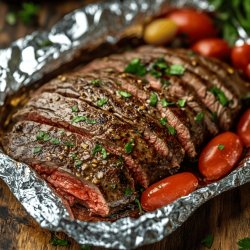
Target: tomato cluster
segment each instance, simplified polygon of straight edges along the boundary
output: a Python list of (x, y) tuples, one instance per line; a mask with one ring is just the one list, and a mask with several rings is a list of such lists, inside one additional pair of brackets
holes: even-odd
[(230, 60), (235, 67), (243, 72), (248, 79), (250, 79), (250, 44), (243, 44), (239, 46), (230, 47), (228, 43), (223, 39), (218, 37), (219, 33), (211, 18), (208, 14), (192, 9), (188, 9), (178, 9), (171, 12), (165, 17), (154, 20), (145, 28), (144, 39), (148, 44), (162, 45), (166, 44), (172, 40), (178, 35), (185, 36), (190, 45), (192, 50), (204, 56), (213, 57), (223, 60)]
[[(152, 211), (170, 203), (179, 198), (192, 192), (198, 187), (200, 178), (204, 183), (218, 180), (228, 174), (239, 162), (242, 156), (244, 147), (250, 148), (250, 108), (242, 116), (238, 124), (236, 133), (230, 132), (225, 132), (220, 134), (215, 137), (204, 147), (199, 158), (198, 163), (199, 177), (190, 172), (184, 172), (166, 178), (154, 184), (148, 188), (142, 193), (141, 200), (142, 207), (146, 211)], [(250, 80), (250, 44), (244, 44), (238, 46), (230, 47), (228, 43), (223, 39), (218, 37), (218, 32), (210, 16), (203, 12), (191, 9), (180, 9), (170, 12), (166, 17), (157, 19), (150, 24), (145, 28), (144, 39), (148, 44), (163, 45), (173, 40), (176, 35), (185, 36), (193, 51), (204, 56), (213, 57), (222, 60), (231, 60), (232, 65), (243, 72)]]

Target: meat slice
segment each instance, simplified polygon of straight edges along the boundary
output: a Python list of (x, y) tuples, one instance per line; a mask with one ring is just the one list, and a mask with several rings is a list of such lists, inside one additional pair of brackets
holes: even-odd
[[(32, 121), (20, 121), (13, 127), (12, 131), (5, 136), (3, 140), (3, 146), (7, 154), (15, 159), (28, 164), (34, 168), (46, 181), (50, 183), (55, 190), (67, 200), (70, 206), (77, 204), (82, 204), (86, 207), (93, 213), (102, 216), (107, 216), (115, 211), (119, 210), (135, 199), (135, 195), (134, 182), (128, 171), (122, 158), (114, 155), (102, 148), (105, 151), (97, 150), (98, 141), (92, 140), (88, 140), (86, 137), (44, 124), (40, 124)], [(66, 198), (71, 196), (71, 199)]]
[[(160, 88), (157, 92), (158, 103), (155, 108), (150, 105), (150, 96), (157, 90), (150, 87), (152, 86), (146, 81), (138, 78), (132, 75), (125, 73), (118, 73), (114, 70), (109, 69), (105, 70), (90, 73), (84, 74), (84, 78), (89, 81), (96, 79), (95, 77), (101, 77), (102, 87), (105, 88), (114, 94), (117, 90), (123, 90), (127, 91), (137, 98), (146, 105), (149, 111), (152, 115), (156, 116), (158, 120), (162, 119), (166, 119), (167, 123), (176, 130), (176, 134), (178, 139), (182, 146), (185, 150), (187, 154), (191, 159), (197, 157), (198, 150), (206, 135), (203, 123), (198, 123), (194, 121), (196, 114), (188, 105), (180, 109), (177, 105), (178, 99), (174, 97), (169, 96), (165, 96)], [(165, 99), (163, 98), (167, 98), (169, 102), (175, 103), (175, 106), (163, 107), (160, 100)], [(76, 73), (78, 77), (82, 76), (78, 73)]]
[[(167, 159), (162, 157), (155, 149), (149, 146), (143, 136), (143, 132), (138, 127), (134, 127), (121, 121), (109, 113), (96, 108), (81, 100), (73, 98), (65, 97), (55, 93), (49, 93), (45, 92), (30, 100), (24, 109), (20, 110), (15, 116), (16, 119), (24, 119), (59, 127), (72, 132), (80, 134), (94, 140), (98, 141), (108, 149), (113, 154), (123, 157), (134, 177), (143, 187), (147, 187), (151, 183), (167, 175), (171, 172), (176, 170), (175, 167), (170, 168), (171, 164)], [(78, 106), (79, 111), (74, 113), (72, 109), (74, 106)]]
[(39, 91), (39, 93), (46, 92), (57, 93), (66, 97), (77, 98), (83, 100), (91, 105), (109, 112), (116, 116), (125, 123), (135, 126), (135, 123), (138, 129), (143, 131), (144, 138), (154, 147), (157, 152), (171, 161), (173, 166), (178, 166), (181, 158), (183, 160), (184, 152), (180, 145), (174, 136), (170, 135), (164, 127), (160, 123), (160, 119), (156, 119), (156, 118), (147, 107), (144, 102), (141, 102), (131, 96), (126, 98), (117, 93), (118, 89), (108, 87), (110, 84), (104, 79), (96, 87), (92, 82), (93, 78), (87, 80), (83, 77), (70, 75), (66, 76), (60, 77), (43, 86)]
[[(131, 61), (136, 58), (140, 59), (143, 65), (150, 68), (153, 63), (158, 59), (163, 58), (169, 65), (176, 64), (180, 64), (186, 67), (186, 70), (184, 74), (179, 76), (179, 77), (183, 82), (186, 85), (190, 87), (195, 91), (199, 101), (203, 103), (212, 114), (217, 116), (220, 127), (225, 130), (229, 129), (233, 119), (240, 107), (240, 105), (237, 105), (237, 109), (233, 103), (234, 109), (225, 105), (223, 105), (218, 101), (216, 96), (210, 90), (213, 86), (216, 87), (216, 85), (213, 81), (209, 82), (204, 79), (199, 75), (195, 71), (195, 66), (191, 64), (191, 61), (185, 61), (179, 56), (168, 52), (170, 51), (163, 48), (156, 48), (149, 46), (143, 46), (145, 47), (140, 47), (137, 51), (129, 52), (119, 55), (113, 55), (109, 57), (100, 60), (96, 60), (91, 63), (82, 69), (82, 72), (86, 72), (110, 67), (122, 72)], [(228, 104), (231, 105), (230, 102), (236, 102), (239, 101), (231, 97), (233, 96), (228, 96)], [(150, 79), (150, 84), (154, 86), (155, 81), (152, 82), (152, 76)], [(226, 89), (226, 92), (233, 95), (230, 91)], [(220, 89), (221, 85), (218, 88), (219, 91), (223, 91)], [(204, 67), (200, 67), (204, 72)]]

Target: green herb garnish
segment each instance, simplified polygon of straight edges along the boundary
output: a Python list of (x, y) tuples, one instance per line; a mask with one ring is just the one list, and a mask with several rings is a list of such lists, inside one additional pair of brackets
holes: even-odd
[(41, 48), (47, 47), (53, 45), (53, 42), (51, 40), (47, 39), (45, 40), (43, 40), (38, 43), (40, 49)]
[(124, 91), (121, 90), (116, 92), (121, 96), (125, 98), (128, 98), (132, 96), (131, 93)]
[(91, 246), (87, 245), (81, 245), (80, 250), (91, 250)]
[(162, 107), (166, 108), (165, 107), (176, 105), (175, 104), (174, 102), (169, 102), (164, 98), (165, 99), (161, 99), (161, 100)]
[(60, 239), (54, 235), (53, 235), (50, 240), (50, 244), (54, 246), (69, 246), (70, 244), (70, 242), (68, 240), (64, 239)]
[(135, 145), (134, 143), (134, 139), (132, 139), (127, 143), (126, 143), (124, 148), (126, 153), (128, 154), (132, 153), (133, 150)]
[(156, 93), (155, 92), (151, 92), (149, 100), (150, 107), (151, 106), (155, 107), (157, 105), (158, 101), (158, 97)]
[(130, 62), (124, 70), (126, 73), (130, 73), (135, 75), (142, 76), (146, 75), (147, 71), (147, 70), (145, 65), (141, 63), (141, 60), (137, 58), (134, 59), (130, 61)]
[(42, 150), (41, 146), (35, 146), (33, 149), (33, 153), (36, 154), (40, 153)]
[(171, 65), (170, 65), (168, 69), (166, 69), (166, 73), (169, 75), (183, 75), (185, 71), (185, 67), (184, 69), (183, 65), (175, 64)]
[(51, 138), (50, 141), (52, 144), (56, 145), (60, 144), (60, 140), (57, 138)]
[(22, 9), (18, 12), (18, 16), (25, 25), (30, 24), (37, 16), (39, 10), (39, 6), (33, 3), (23, 3), (22, 5)]
[(168, 132), (169, 134), (174, 136), (175, 134), (176, 136), (176, 130), (173, 126), (169, 125), (167, 125)]
[(165, 71), (168, 67), (168, 66), (165, 60), (163, 59), (165, 58), (160, 58), (156, 60), (153, 64), (150, 71), (150, 74), (156, 78), (160, 78), (164, 76), (165, 75)]
[(210, 234), (206, 236), (201, 242), (202, 245), (210, 249), (212, 247), (214, 239), (213, 235)]
[(103, 105), (107, 104), (108, 100), (107, 98), (102, 98), (97, 101), (97, 106), (100, 107), (105, 106)]
[(77, 159), (77, 154), (76, 153), (72, 153), (71, 156), (72, 159), (75, 160)]
[(248, 237), (246, 238), (244, 238), (238, 241), (238, 243), (237, 243), (239, 247), (239, 250), (250, 250), (250, 238)]
[(208, 90), (214, 94), (214, 95), (222, 105), (223, 107), (224, 105), (224, 107), (228, 105), (229, 101), (222, 90), (214, 86), (215, 87), (213, 87)]
[(71, 107), (72, 112), (78, 112), (79, 110), (78, 105), (75, 105)]
[(139, 209), (139, 214), (142, 214), (143, 212), (141, 204), (138, 198), (137, 199), (136, 197), (135, 202), (137, 205)]
[(96, 124), (97, 122), (96, 120), (87, 118), (86, 116), (76, 116), (72, 119), (72, 123), (86, 122), (88, 124)]
[(125, 195), (128, 196), (132, 195), (133, 194), (133, 190), (129, 187), (127, 187), (124, 192)]
[(177, 100), (179, 101), (177, 102), (180, 108), (181, 106), (181, 108), (185, 107), (186, 103), (186, 100), (184, 99), (179, 99), (181, 100)]
[(76, 159), (75, 161), (75, 165), (76, 167), (80, 167), (82, 164), (83, 163), (82, 160)]
[(43, 131), (39, 131), (36, 137), (36, 139), (41, 141), (45, 141), (45, 142), (50, 140), (50, 135), (47, 133)]
[(92, 154), (95, 156), (99, 151), (102, 155), (102, 158), (105, 159), (107, 158), (107, 152), (105, 148), (101, 145), (100, 144), (96, 144), (94, 150), (93, 148)]
[(167, 124), (167, 120), (166, 117), (160, 119), (160, 124), (164, 126), (168, 125)]
[(199, 123), (203, 121), (204, 117), (204, 112), (200, 112), (195, 116), (194, 120)]
[(219, 144), (218, 147), (219, 150), (222, 150), (226, 147), (222, 144)]
[(91, 85), (92, 84), (97, 87), (99, 87), (101, 83), (101, 80), (99, 79), (95, 79), (91, 81)]

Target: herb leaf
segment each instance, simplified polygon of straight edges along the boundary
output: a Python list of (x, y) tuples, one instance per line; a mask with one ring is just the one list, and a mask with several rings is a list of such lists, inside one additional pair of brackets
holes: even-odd
[(76, 159), (75, 161), (75, 165), (76, 167), (80, 167), (82, 164), (83, 163), (82, 160)]
[(198, 123), (202, 122), (204, 118), (204, 112), (200, 112), (195, 116), (194, 120)]
[(91, 81), (91, 85), (92, 84), (97, 87), (99, 87), (101, 83), (101, 80), (99, 79), (95, 79)]
[(41, 146), (35, 146), (33, 149), (33, 153), (36, 154), (40, 153), (42, 150)]
[(121, 96), (125, 98), (128, 98), (132, 96), (131, 93), (124, 91), (120, 90), (116, 92)]
[(65, 141), (64, 144), (68, 147), (74, 147), (76, 145), (74, 143), (69, 141)]
[(176, 135), (176, 130), (173, 126), (169, 125), (167, 125), (168, 133), (171, 135)]
[(158, 101), (158, 97), (156, 93), (155, 92), (151, 92), (149, 100), (150, 107), (151, 106), (155, 107), (157, 105)]
[(141, 204), (138, 198), (137, 199), (136, 197), (135, 202), (137, 205), (139, 209), (139, 214), (142, 214), (143, 212)]
[(87, 245), (81, 245), (80, 250), (91, 250), (91, 246)]
[(185, 107), (186, 103), (186, 100), (184, 99), (180, 99), (178, 100), (178, 104), (181, 108)]
[(60, 144), (60, 140), (57, 138), (51, 138), (50, 141), (52, 144), (56, 145)]
[(96, 144), (94, 150), (93, 148), (92, 154), (95, 156), (99, 151), (102, 155), (102, 158), (105, 159), (107, 158), (107, 152), (105, 148), (101, 145), (100, 144)]
[(97, 122), (96, 120), (87, 118), (86, 116), (75, 116), (72, 120), (71, 122), (73, 123), (86, 122), (88, 124), (96, 124)]
[(206, 236), (201, 242), (202, 245), (210, 249), (212, 247), (214, 239), (213, 235), (210, 234)]
[(214, 86), (215, 87), (213, 87), (208, 90), (214, 94), (214, 95), (222, 105), (223, 107), (224, 105), (224, 107), (228, 105), (229, 101), (222, 90)]
[(130, 62), (124, 70), (126, 73), (130, 73), (135, 75), (142, 76), (146, 75), (147, 71), (146, 66), (143, 64), (142, 64), (140, 59), (138, 58), (136, 58), (130, 61)]
[(71, 107), (72, 112), (78, 112), (79, 110), (78, 105), (75, 105)]
[(185, 71), (185, 67), (184, 69), (183, 65), (177, 64), (172, 64), (174, 65), (170, 65), (169, 67), (166, 71), (167, 74), (170, 75), (183, 75)]
[(126, 153), (128, 154), (132, 153), (133, 150), (135, 145), (134, 143), (134, 139), (132, 139), (127, 143), (126, 144), (124, 148)]
[(222, 150), (226, 147), (222, 144), (219, 144), (218, 147), (219, 150)]
[(64, 239), (60, 239), (54, 235), (53, 235), (50, 240), (50, 244), (54, 246), (69, 246), (70, 244), (70, 242), (68, 240)]
[(248, 237), (249, 238), (244, 238), (238, 241), (238, 243), (237, 243), (239, 247), (239, 250), (250, 250), (250, 238)]
[(39, 9), (38, 5), (37, 5), (33, 3), (24, 3), (22, 4), (22, 8), (18, 13), (18, 15), (21, 20), (24, 24), (30, 24), (34, 19), (37, 16)]
[(167, 124), (167, 120), (166, 117), (160, 119), (160, 124), (164, 126), (168, 125)]
[(100, 107), (105, 106), (103, 105), (107, 104), (108, 100), (107, 98), (102, 98), (97, 101), (97, 106)]
[(128, 196), (132, 195), (133, 194), (133, 190), (129, 187), (126, 187), (125, 191), (124, 192), (125, 195)]
[(164, 98), (165, 99), (161, 99), (161, 100), (162, 107), (166, 108), (165, 107), (176, 105), (175, 104), (174, 102), (169, 102)]

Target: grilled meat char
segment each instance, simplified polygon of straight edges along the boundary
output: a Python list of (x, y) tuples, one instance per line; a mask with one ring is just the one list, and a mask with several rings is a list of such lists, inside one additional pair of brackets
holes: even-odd
[[(228, 129), (240, 109), (239, 92), (235, 91), (231, 81), (225, 82), (228, 77), (225, 71), (225, 66), (211, 60), (196, 56), (190, 58), (188, 53), (183, 50), (175, 50), (145, 46), (134, 51), (97, 60), (71, 74), (66, 74), (55, 79), (46, 84), (36, 91), (28, 103), (13, 116), (13, 126), (3, 139), (3, 146), (6, 153), (15, 159), (27, 163), (41, 175), (69, 205), (76, 216), (89, 217), (89, 212), (97, 216), (107, 217), (118, 211), (125, 209), (136, 199), (138, 185), (145, 187), (171, 174), (177, 172), (185, 156), (192, 160), (196, 158), (202, 145), (208, 137), (216, 134), (221, 130)], [(181, 73), (175, 74), (166, 73), (170, 65), (181, 65)], [(140, 72), (125, 72), (127, 67), (134, 59)], [(80, 212), (81, 206), (87, 207), (87, 211)]]

